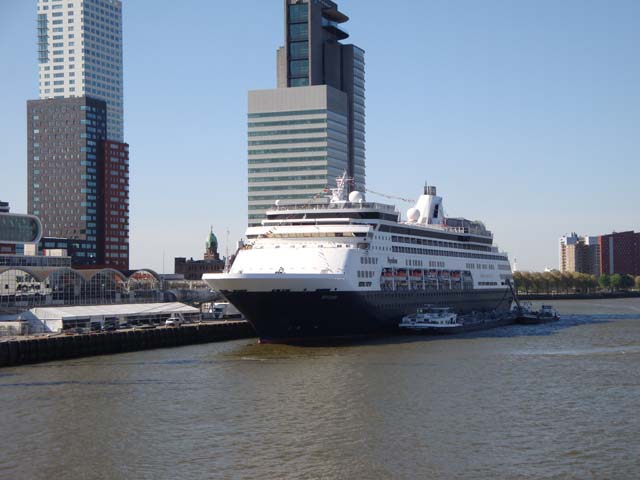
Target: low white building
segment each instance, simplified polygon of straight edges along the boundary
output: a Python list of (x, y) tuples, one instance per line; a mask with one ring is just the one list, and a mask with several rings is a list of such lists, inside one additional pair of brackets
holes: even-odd
[(162, 324), (172, 316), (180, 316), (185, 322), (193, 322), (201, 320), (201, 314), (199, 309), (180, 303), (153, 303), (149, 304), (125, 304), (82, 306), (33, 308), (27, 312), (21, 314), (22, 319), (29, 322), (29, 329), (31, 333), (52, 333), (75, 328), (100, 330), (109, 325), (117, 327), (132, 326), (146, 324)]

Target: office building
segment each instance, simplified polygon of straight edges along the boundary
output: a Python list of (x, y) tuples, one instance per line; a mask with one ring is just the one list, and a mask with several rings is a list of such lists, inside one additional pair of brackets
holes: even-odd
[(321, 194), (334, 185), (335, 178), (346, 172), (352, 181), (349, 189), (365, 191), (365, 74), (364, 51), (355, 46), (340, 43), (349, 36), (343, 26), (349, 18), (339, 11), (336, 3), (326, 0), (284, 0), (285, 45), (277, 51), (278, 89), (249, 92), (248, 133), (249, 189), (248, 193), (249, 225), (258, 225), (266, 211), (277, 200), (292, 202), (304, 202)]
[(103, 100), (107, 103), (107, 136), (109, 140), (123, 142), (124, 133), (123, 114), (123, 56), (122, 33), (122, 6), (120, 0), (38, 0), (38, 14), (37, 23), (38, 35), (39, 91), (40, 99), (50, 99), (88, 96)]
[(600, 236), (599, 239), (601, 255), (600, 256), (600, 269), (603, 274), (629, 274), (635, 276), (640, 276), (640, 233), (636, 233), (631, 230), (626, 232), (614, 233)]
[(9, 213), (10, 211), (10, 206), (8, 202), (6, 202), (0, 201), (0, 213)]

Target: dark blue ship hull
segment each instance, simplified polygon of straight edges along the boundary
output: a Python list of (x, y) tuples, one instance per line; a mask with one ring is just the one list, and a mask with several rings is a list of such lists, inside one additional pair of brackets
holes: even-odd
[(510, 308), (512, 296), (509, 290), (494, 289), (492, 290), (424, 291), (337, 292), (269, 292), (223, 291), (224, 296), (237, 308), (254, 327), (261, 341), (275, 343), (290, 343), (348, 338), (397, 332), (402, 317), (427, 304), (446, 306), (461, 314), (477, 311), (507, 312)]

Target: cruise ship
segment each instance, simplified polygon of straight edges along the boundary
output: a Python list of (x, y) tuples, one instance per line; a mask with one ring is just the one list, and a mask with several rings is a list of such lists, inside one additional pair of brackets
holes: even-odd
[(368, 335), (395, 331), (402, 318), (425, 304), (445, 306), (460, 314), (483, 311), (507, 312), (513, 299), (510, 288), (512, 274), (508, 256), (494, 245), (492, 233), (481, 222), (458, 218), (447, 218), (444, 214), (443, 203), (434, 186), (426, 186), (414, 206), (407, 211), (405, 220), (394, 205), (366, 202), (362, 192), (347, 193), (347, 179), (343, 176), (325, 198), (298, 205), (276, 203), (259, 226), (247, 228), (245, 243), (241, 244), (229, 271), (219, 274), (207, 274), (202, 277), (214, 290), (219, 291), (252, 323), (262, 342), (282, 343)]

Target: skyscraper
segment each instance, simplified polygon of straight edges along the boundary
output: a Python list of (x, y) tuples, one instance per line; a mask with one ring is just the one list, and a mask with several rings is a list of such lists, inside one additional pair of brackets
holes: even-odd
[(43, 248), (65, 245), (74, 265), (80, 267), (109, 267), (127, 271), (129, 264), (129, 145), (123, 142), (122, 3), (118, 0), (38, 0), (38, 47), (40, 100), (28, 101), (28, 212), (41, 218), (44, 232)]
[(28, 212), (40, 218), (43, 225), (43, 236), (76, 240), (78, 245), (74, 260), (74, 264), (95, 266), (102, 263), (98, 249), (99, 224), (98, 211), (100, 191), (98, 165), (103, 163), (103, 156), (99, 145), (106, 139), (106, 103), (100, 100), (82, 97), (64, 99), (34, 100), (27, 103), (28, 121)]
[(353, 45), (345, 45), (340, 42), (349, 37), (343, 25), (349, 18), (339, 11), (336, 3), (328, 0), (285, 0), (285, 45), (277, 51), (278, 89), (249, 92), (248, 156), (249, 172), (249, 225), (258, 225), (266, 210), (277, 200), (304, 201), (315, 197), (333, 184), (334, 179), (346, 171), (353, 182), (351, 189), (365, 191), (365, 74), (364, 51)]
[(122, 37), (122, 6), (120, 0), (38, 0), (39, 95), (41, 99), (63, 98), (87, 96), (107, 101), (107, 136), (109, 140), (122, 142), (124, 137), (123, 112), (123, 60)]

